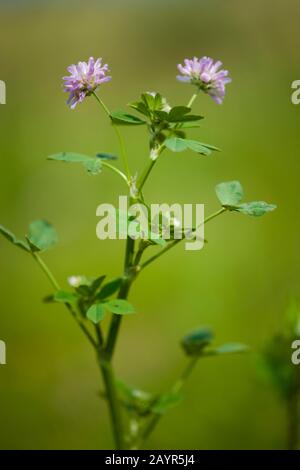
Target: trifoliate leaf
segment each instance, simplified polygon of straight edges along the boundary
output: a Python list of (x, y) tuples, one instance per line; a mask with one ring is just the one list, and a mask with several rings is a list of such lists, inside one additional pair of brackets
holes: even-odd
[(49, 160), (61, 161), (71, 163), (80, 163), (87, 171), (91, 175), (96, 175), (100, 173), (102, 169), (101, 159), (96, 157), (92, 157), (81, 154), (68, 152), (61, 153), (49, 156), (48, 159)]
[(213, 337), (213, 332), (208, 328), (202, 328), (192, 332), (183, 338), (182, 342), (182, 346), (186, 354), (192, 356), (198, 356), (202, 354), (204, 348), (212, 341)]
[(58, 238), (57, 233), (54, 227), (48, 222), (44, 220), (36, 220), (29, 225), (28, 236), (27, 238), (30, 244), (33, 251), (43, 251), (48, 249), (54, 246), (58, 242)]

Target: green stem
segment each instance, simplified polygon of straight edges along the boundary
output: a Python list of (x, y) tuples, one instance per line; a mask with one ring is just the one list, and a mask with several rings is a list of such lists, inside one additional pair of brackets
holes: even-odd
[[(183, 240), (185, 239), (183, 238), (179, 239), (177, 239), (171, 242), (164, 248), (155, 255), (151, 257), (147, 260), (140, 266), (140, 270), (144, 269), (145, 268), (154, 261), (156, 260), (167, 252), (174, 247)], [(207, 217), (204, 221), (203, 223), (205, 224), (219, 215), (223, 213), (228, 209), (224, 208), (221, 208), (221, 209)]]
[(138, 186), (138, 189), (139, 193), (142, 191), (143, 187), (147, 180), (157, 160), (157, 159), (155, 160), (150, 160), (143, 173), (141, 176)]
[(117, 174), (125, 181), (127, 185), (129, 184), (126, 175), (116, 167), (110, 164), (105, 161), (102, 160), (101, 162), (104, 167), (106, 167)]
[(199, 358), (199, 357), (196, 356), (191, 358), (183, 372), (178, 380), (174, 385), (172, 389), (173, 394), (174, 393), (179, 393), (182, 389), (187, 379), (188, 379), (196, 365)]
[(57, 281), (52, 273), (48, 267), (45, 263), (36, 252), (31, 252), (33, 257), (39, 266), (45, 274), (56, 291), (60, 290), (60, 287)]
[(98, 361), (99, 365), (102, 375), (106, 391), (106, 395), (108, 402), (112, 425), (113, 432), (116, 448), (116, 450), (121, 450), (125, 448), (123, 440), (123, 423), (122, 419), (121, 406), (117, 394), (114, 375), (112, 367), (109, 361), (105, 360), (98, 354)]
[[(32, 255), (34, 259), (45, 274), (49, 280), (55, 291), (61, 290), (58, 282), (48, 267), (38, 254), (35, 252), (31, 252)], [(75, 320), (94, 348), (97, 348), (97, 345), (94, 339), (86, 327), (73, 309), (73, 307), (68, 303), (64, 303), (64, 304)]]
[(126, 151), (122, 135), (117, 125), (112, 121), (110, 112), (108, 108), (99, 96), (94, 92), (92, 92), (93, 95), (96, 99), (103, 109), (104, 111), (110, 119), (113, 127), (118, 139), (120, 147), (123, 163), (127, 176), (127, 180), (130, 180), (131, 176), (129, 168), (128, 160)]
[[(159, 155), (163, 150), (165, 148), (163, 144), (157, 149), (158, 154), (156, 159), (155, 160), (151, 160), (146, 167), (139, 181), (138, 188), (139, 192), (141, 192), (157, 160)], [(194, 94), (193, 95), (187, 105), (187, 107), (191, 107), (198, 95), (198, 92)], [(181, 127), (179, 126), (181, 125), (177, 126), (175, 127)]]
[[(199, 358), (197, 357), (192, 357), (188, 363), (186, 367), (179, 378), (174, 385), (171, 390), (172, 393), (179, 393), (182, 389), (186, 381), (191, 374), (197, 363)], [(150, 420), (148, 424), (145, 428), (142, 434), (141, 438), (140, 445), (148, 439), (151, 434), (162, 417), (162, 414), (155, 414)]]
[[(124, 278), (118, 294), (118, 299), (127, 299), (131, 285), (134, 279), (134, 278), (130, 272), (130, 268), (132, 267), (132, 263), (134, 252), (134, 241), (128, 236), (126, 244), (126, 249), (124, 267)], [(118, 335), (122, 320), (122, 316), (113, 314), (111, 321), (105, 350), (108, 358), (110, 361), (113, 355)]]
[(187, 103), (187, 107), (191, 108), (194, 102), (198, 95), (198, 91), (197, 93), (193, 94), (188, 104)]

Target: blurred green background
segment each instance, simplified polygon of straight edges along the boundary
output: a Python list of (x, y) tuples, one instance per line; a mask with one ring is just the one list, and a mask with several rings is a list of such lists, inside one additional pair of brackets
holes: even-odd
[[(70, 112), (61, 89), (61, 79), (68, 65), (93, 55), (103, 57), (110, 66), (113, 80), (102, 88), (101, 96), (111, 109), (123, 108), (143, 91), (156, 90), (167, 96), (171, 104), (183, 104), (189, 99), (193, 89), (176, 81), (176, 65), (186, 57), (208, 55), (222, 60), (233, 78), (223, 105), (219, 107), (207, 96), (201, 95), (194, 109), (206, 116), (200, 129), (190, 132), (194, 137), (221, 147), (224, 151), (208, 159), (191, 153), (173, 154), (166, 152), (157, 165), (145, 190), (146, 197), (153, 202), (204, 202), (207, 215), (218, 208), (213, 186), (222, 181), (237, 179), (243, 183), (247, 200), (260, 199), (278, 204), (278, 210), (259, 220), (236, 214), (225, 214), (206, 227), (208, 243), (202, 252), (186, 251), (180, 245), (142, 274), (133, 289), (131, 299), (139, 312), (124, 321), (115, 359), (117, 371), (128, 382), (152, 391), (163, 391), (177, 378), (185, 362), (179, 343), (181, 336), (197, 326), (209, 325), (214, 329), (217, 343), (232, 341), (246, 342), (254, 349), (251, 354), (207, 359), (200, 362), (185, 390), (185, 401), (165, 416), (148, 443), (149, 448), (186, 449), (240, 449), (283, 448), (285, 441), (285, 413), (271, 390), (257, 376), (256, 355), (271, 335), (281, 328), (283, 314), (289, 297), (299, 294), (299, 174), (298, 141), (300, 108), (291, 104), (291, 81), (300, 78), (297, 48), (300, 8), (298, 0), (254, 0), (245, 3), (238, 0), (108, 1), (0, 2), (0, 78), (7, 83), (7, 104), (0, 107), (0, 222), (22, 236), (30, 220), (44, 217), (54, 224), (60, 236), (59, 246), (45, 255), (45, 259), (65, 287), (68, 275), (76, 274), (117, 276), (122, 268), (124, 243), (115, 241), (98, 241), (95, 235), (97, 206), (102, 202), (115, 202), (123, 189), (115, 175), (105, 171), (98, 177), (88, 177), (80, 167), (46, 161), (46, 155), (65, 150), (94, 154), (100, 151), (119, 152), (114, 134), (105, 117), (92, 98)], [(6, 340), (8, 365), (0, 367), (0, 448), (5, 449), (70, 449), (112, 448), (106, 405), (99, 400), (100, 379), (93, 352), (62, 306), (42, 304), (41, 298), (52, 291), (47, 280), (28, 256), (1, 239), (0, 308), (0, 339)], [(124, 129), (132, 167), (141, 172), (147, 157), (147, 141), (144, 128)]]

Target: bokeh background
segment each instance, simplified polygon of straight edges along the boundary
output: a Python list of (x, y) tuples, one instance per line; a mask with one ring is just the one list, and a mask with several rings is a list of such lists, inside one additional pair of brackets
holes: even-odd
[[(195, 110), (207, 116), (199, 130), (190, 131), (194, 137), (221, 147), (224, 151), (208, 159), (191, 153), (173, 154), (166, 152), (157, 165), (145, 190), (146, 197), (153, 202), (205, 202), (206, 215), (218, 208), (213, 186), (222, 181), (237, 179), (243, 183), (247, 200), (261, 199), (278, 204), (278, 210), (258, 220), (237, 214), (226, 214), (212, 222), (206, 228), (208, 243), (202, 252), (187, 252), (180, 245), (141, 275), (132, 291), (131, 300), (139, 312), (124, 321), (115, 359), (117, 371), (129, 383), (154, 391), (164, 391), (178, 376), (185, 362), (179, 343), (181, 336), (197, 326), (208, 325), (214, 329), (217, 343), (239, 340), (252, 346), (251, 354), (207, 359), (200, 362), (185, 390), (185, 401), (166, 415), (148, 443), (149, 448), (188, 449), (279, 449), (285, 446), (285, 411), (271, 389), (257, 374), (257, 355), (267, 340), (282, 327), (284, 310), (290, 298), (299, 295), (299, 213), (300, 209), (298, 144), (300, 108), (291, 104), (291, 81), (300, 78), (298, 44), (300, 6), (298, 0), (227, 0), (51, 1), (0, 1), (0, 78), (7, 83), (7, 104), (0, 107), (0, 221), (21, 236), (25, 233), (29, 221), (44, 217), (56, 226), (60, 239), (59, 245), (44, 257), (65, 288), (67, 276), (74, 274), (118, 276), (122, 268), (123, 242), (97, 240), (95, 209), (102, 202), (115, 202), (123, 189), (115, 175), (105, 171), (98, 177), (88, 177), (80, 167), (46, 161), (47, 155), (64, 150), (72, 150), (93, 155), (100, 151), (119, 152), (113, 132), (104, 115), (91, 98), (71, 112), (66, 105), (60, 82), (68, 64), (100, 55), (110, 64), (113, 80), (102, 88), (101, 96), (111, 109), (123, 108), (143, 91), (156, 90), (167, 96), (171, 103), (184, 104), (193, 92), (189, 86), (176, 82), (176, 64), (186, 57), (208, 55), (222, 60), (233, 78), (223, 105), (219, 107), (206, 95), (197, 100)], [(42, 304), (42, 297), (52, 292), (47, 280), (28, 256), (1, 239), (0, 306), (0, 338), (7, 343), (7, 366), (0, 366), (0, 448), (5, 449), (77, 449), (112, 448), (106, 404), (97, 397), (101, 384), (93, 352), (62, 306)], [(144, 128), (124, 129), (132, 167), (141, 172), (147, 157), (147, 141)]]

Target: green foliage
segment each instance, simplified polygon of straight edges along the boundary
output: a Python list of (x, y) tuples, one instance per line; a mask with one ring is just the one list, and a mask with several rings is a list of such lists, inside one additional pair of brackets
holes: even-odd
[(48, 160), (60, 161), (70, 163), (78, 163), (82, 165), (89, 174), (93, 176), (98, 174), (102, 171), (102, 167), (101, 158), (96, 157), (92, 157), (81, 154), (76, 153), (72, 153), (62, 152), (64, 153), (59, 153), (48, 157)]
[(156, 401), (154, 403), (151, 408), (152, 412), (158, 414), (164, 414), (170, 409), (176, 406), (182, 401), (183, 397), (181, 393), (180, 392), (170, 391), (170, 392), (160, 395)]
[(227, 343), (222, 345), (215, 348), (206, 348), (203, 354), (206, 356), (211, 356), (227, 354), (241, 353), (249, 351), (249, 347), (248, 346), (241, 343)]
[(99, 323), (105, 316), (106, 312), (105, 308), (105, 304), (101, 303), (96, 303), (98, 304), (93, 304), (88, 310), (86, 314), (87, 318), (93, 322), (95, 324)]
[(32, 251), (44, 251), (49, 249), (56, 245), (58, 238), (57, 233), (54, 227), (48, 222), (44, 220), (36, 220), (29, 225), (29, 227), (27, 239), (31, 247)]
[(102, 153), (98, 153), (97, 152), (96, 157), (101, 159), (104, 160), (117, 160), (118, 157), (110, 153), (108, 153), (100, 152)]
[(115, 279), (114, 279), (111, 281), (103, 285), (103, 286), (97, 296), (97, 299), (106, 299), (110, 297), (118, 291), (122, 283), (123, 279), (120, 277)]
[(260, 375), (273, 386), (281, 399), (288, 402), (296, 396), (300, 396), (300, 369), (299, 365), (293, 364), (291, 358), (293, 350), (292, 343), (296, 340), (300, 340), (300, 309), (298, 303), (294, 301), (289, 304), (286, 312), (283, 326), (280, 332), (276, 333), (267, 343), (263, 349), (261, 355), (260, 360), (258, 364)]
[(27, 243), (24, 241), (17, 239), (15, 235), (10, 231), (6, 228), (4, 226), (0, 225), (0, 232), (5, 238), (16, 246), (28, 252), (30, 251), (30, 250)]
[(247, 203), (240, 203), (244, 195), (243, 189), (241, 185), (238, 181), (230, 181), (218, 184), (215, 189), (217, 196), (223, 207), (231, 211), (240, 212), (247, 215), (258, 217), (263, 215), (276, 209), (277, 206), (273, 204), (269, 204), (263, 201), (255, 201)]
[(206, 346), (210, 344), (213, 339), (213, 332), (208, 328), (202, 328), (196, 330), (185, 336), (182, 340), (182, 346), (186, 354), (190, 356), (197, 356), (201, 354)]
[(164, 145), (170, 150), (174, 152), (181, 152), (187, 150), (191, 150), (197, 153), (204, 155), (210, 155), (214, 151), (220, 150), (211, 145), (202, 143), (194, 140), (185, 139), (180, 137), (173, 136), (168, 138), (164, 141)]
[(114, 299), (109, 301), (105, 304), (107, 309), (108, 310), (112, 313), (120, 315), (132, 314), (136, 312), (133, 306), (127, 300), (121, 299)]
[(243, 344), (239, 343), (227, 343), (217, 347), (211, 347), (210, 345), (212, 341), (214, 336), (212, 331), (208, 328), (201, 328), (192, 332), (183, 338), (181, 344), (185, 352), (188, 356), (199, 357), (221, 355), (226, 354), (241, 353), (249, 350), (249, 347)]
[(253, 202), (240, 204), (235, 210), (244, 214), (252, 216), (257, 217), (261, 216), (276, 209), (277, 206), (274, 204), (269, 204), (263, 201), (255, 201)]
[(123, 315), (135, 313), (134, 307), (128, 301), (121, 299), (115, 299), (101, 302), (97, 302), (91, 305), (87, 310), (86, 314), (87, 318), (91, 320), (95, 324), (101, 321), (104, 317), (107, 311), (119, 315)]
[(62, 290), (60, 290), (56, 292), (53, 298), (54, 301), (57, 302), (72, 304), (76, 303), (77, 299), (77, 296), (73, 293)]
[(112, 120), (115, 124), (122, 125), (143, 125), (147, 122), (135, 116), (125, 112), (121, 111), (111, 112), (110, 116)]
[(219, 200), (223, 206), (235, 206), (240, 203), (244, 196), (244, 192), (240, 182), (238, 181), (230, 181), (228, 182), (224, 182), (217, 185), (215, 189), (217, 196)]

